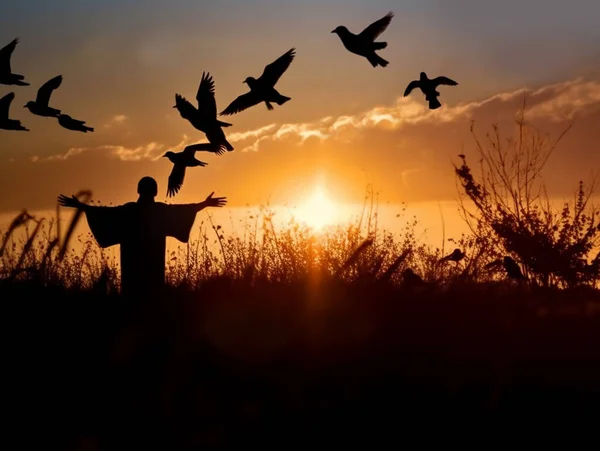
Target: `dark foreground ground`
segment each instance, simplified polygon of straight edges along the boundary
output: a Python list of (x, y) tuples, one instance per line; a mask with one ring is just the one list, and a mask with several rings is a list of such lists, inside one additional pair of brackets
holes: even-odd
[(0, 449), (137, 450), (155, 449), (176, 450), (265, 447), (283, 449), (329, 446), (383, 448), (383, 442), (396, 449), (398, 444), (441, 442), (450, 445), (455, 437), (485, 437), (486, 446), (505, 439), (513, 441), (524, 431), (547, 438), (567, 424), (598, 423), (600, 408), (600, 318), (596, 293), (520, 292), (502, 288), (464, 287), (444, 292), (405, 292), (367, 286), (303, 284), (293, 285), (268, 284), (252, 286), (215, 279), (193, 294), (174, 291), (160, 301), (148, 302), (142, 309), (116, 296), (87, 293), (65, 293), (58, 289), (14, 285), (2, 287), (0, 298), (2, 431)]

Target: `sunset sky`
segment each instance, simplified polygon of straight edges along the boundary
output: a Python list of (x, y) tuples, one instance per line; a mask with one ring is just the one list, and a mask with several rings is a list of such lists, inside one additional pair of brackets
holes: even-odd
[[(469, 127), (473, 118), (482, 133), (497, 121), (510, 133), (514, 116), (527, 93), (529, 119), (542, 130), (557, 134), (569, 119), (575, 125), (547, 167), (546, 179), (556, 195), (571, 195), (579, 178), (589, 179), (593, 170), (600, 170), (600, 146), (598, 142), (600, 119), (600, 3), (594, 0), (510, 0), (491, 2), (478, 0), (332, 1), (179, 0), (163, 1), (20, 0), (3, 5), (0, 17), (0, 47), (17, 37), (21, 38), (12, 58), (12, 71), (25, 75), (30, 87), (0, 86), (0, 96), (15, 91), (10, 116), (20, 120), (31, 132), (0, 131), (0, 211), (52, 208), (58, 194), (92, 189), (95, 199), (116, 204), (136, 199), (136, 183), (141, 176), (151, 175), (159, 181), (159, 200), (164, 200), (171, 163), (159, 157), (167, 150), (182, 151), (183, 145), (207, 140), (173, 109), (175, 92), (193, 101), (203, 70), (214, 76), (218, 111), (248, 88), (242, 81), (248, 76), (259, 77), (265, 66), (294, 46), (298, 55), (276, 86), (293, 100), (269, 112), (263, 104), (223, 119), (234, 124), (224, 131), (236, 150), (222, 156), (200, 152), (196, 155), (209, 166), (188, 170), (183, 188), (172, 202), (202, 201), (210, 191), (229, 198), (229, 205), (300, 202), (316, 183), (322, 183), (336, 202), (361, 202), (366, 183), (372, 182), (385, 202), (450, 200), (457, 196), (452, 162), (460, 152), (474, 156)], [(378, 53), (391, 63), (385, 68), (373, 68), (364, 58), (348, 53), (332, 30), (340, 24), (357, 33), (392, 9), (396, 17), (379, 39), (389, 45)], [(62, 129), (54, 119), (33, 116), (22, 105), (35, 98), (38, 86), (60, 73), (65, 79), (51, 99), (51, 105), (95, 128), (95, 133), (83, 134)], [(442, 108), (429, 112), (420, 91), (402, 99), (405, 86), (422, 72), (454, 78), (460, 86), (440, 87)]]

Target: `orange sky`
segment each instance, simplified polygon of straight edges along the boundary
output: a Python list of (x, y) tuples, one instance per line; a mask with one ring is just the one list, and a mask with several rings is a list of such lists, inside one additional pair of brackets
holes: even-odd
[[(511, 0), (492, 14), (470, 1), (457, 2), (457, 10), (449, 11), (444, 2), (407, 2), (402, 9), (387, 1), (319, 2), (322, 14), (314, 15), (317, 2), (238, 2), (228, 1), (202, 9), (195, 2), (173, 1), (173, 9), (164, 12), (156, 2), (112, 2), (90, 6), (60, 0), (55, 11), (43, 11), (45, 23), (26, 11), (46, 5), (39, 1), (22, 1), (0, 19), (0, 46), (19, 36), (21, 40), (12, 58), (14, 72), (25, 74), (32, 87), (0, 87), (0, 96), (12, 91), (16, 93), (10, 116), (21, 120), (31, 132), (0, 132), (0, 211), (52, 208), (57, 195), (91, 188), (95, 199), (116, 204), (136, 199), (135, 187), (140, 176), (151, 175), (159, 181), (159, 200), (163, 200), (171, 164), (160, 156), (167, 150), (181, 150), (185, 144), (206, 140), (172, 108), (175, 92), (193, 100), (203, 70), (214, 76), (219, 111), (245, 90), (244, 77), (261, 75), (264, 66), (294, 46), (298, 55), (276, 87), (293, 100), (269, 112), (262, 104), (226, 119), (234, 125), (225, 131), (236, 151), (221, 156), (197, 153), (209, 166), (190, 170), (175, 202), (201, 201), (210, 191), (228, 197), (230, 205), (301, 202), (317, 179), (325, 183), (332, 198), (345, 202), (361, 202), (367, 181), (375, 184), (384, 202), (447, 200), (457, 196), (451, 160), (459, 153), (473, 154), (469, 126), (473, 118), (482, 132), (497, 121), (510, 132), (515, 114), (527, 94), (529, 119), (546, 132), (557, 133), (567, 120), (574, 120), (574, 127), (550, 162), (546, 177), (554, 193), (569, 195), (580, 178), (589, 179), (592, 170), (600, 168), (597, 129), (600, 122), (600, 33), (591, 16), (597, 17), (598, 5), (583, 1), (575, 13), (549, 1), (547, 15)], [(381, 38), (390, 44), (379, 54), (391, 62), (387, 68), (372, 68), (365, 59), (348, 53), (331, 30), (342, 23), (357, 32), (392, 9), (397, 15)], [(53, 94), (51, 104), (96, 128), (91, 135), (64, 130), (52, 119), (35, 117), (22, 107), (45, 81), (59, 73), (64, 77), (62, 86)], [(424, 69), (431, 76), (446, 75), (460, 82), (458, 87), (440, 87), (442, 109), (428, 112), (420, 92), (401, 99), (405, 86)], [(516, 10), (526, 19), (514, 20)]]

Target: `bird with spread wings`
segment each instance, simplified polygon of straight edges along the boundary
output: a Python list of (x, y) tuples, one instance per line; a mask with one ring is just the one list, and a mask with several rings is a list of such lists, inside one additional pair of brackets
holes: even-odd
[(275, 108), (271, 105), (271, 101), (281, 106), (292, 98), (280, 94), (274, 87), (282, 75), (289, 67), (295, 56), (295, 49), (293, 48), (265, 67), (261, 76), (257, 79), (248, 76), (244, 81), (249, 87), (250, 91), (239, 96), (229, 104), (227, 108), (220, 113), (220, 115), (230, 115), (235, 114), (258, 104), (264, 102), (268, 110), (272, 110)]
[(234, 151), (233, 146), (228, 142), (221, 127), (230, 127), (232, 124), (221, 121), (217, 119), (217, 109), (215, 97), (215, 88), (212, 76), (208, 73), (203, 73), (196, 96), (198, 107), (194, 107), (187, 99), (179, 94), (175, 95), (176, 104), (172, 107), (177, 109), (182, 117), (190, 122), (192, 126), (205, 134), (209, 142), (218, 148), (224, 148), (228, 151)]
[(6, 130), (23, 131), (30, 131), (21, 124), (20, 120), (12, 119), (9, 116), (11, 104), (15, 97), (15, 92), (11, 92), (6, 95), (0, 99), (0, 129)]
[(24, 81), (25, 76), (18, 74), (12, 73), (11, 64), (11, 57), (20, 39), (16, 38), (0, 50), (0, 84), (8, 85), (29, 86), (30, 84)]
[(187, 167), (207, 166), (208, 164), (195, 158), (195, 153), (198, 151), (213, 151), (214, 145), (207, 143), (200, 143), (186, 146), (183, 151), (177, 153), (170, 151), (167, 152), (162, 156), (167, 158), (173, 163), (173, 167), (168, 179), (167, 197), (173, 197), (181, 188), (183, 184)]

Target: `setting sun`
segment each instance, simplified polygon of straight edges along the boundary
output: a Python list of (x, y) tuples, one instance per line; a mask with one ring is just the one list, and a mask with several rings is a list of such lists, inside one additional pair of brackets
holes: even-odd
[(297, 220), (304, 223), (315, 230), (320, 230), (324, 227), (332, 224), (339, 220), (338, 207), (336, 203), (330, 200), (325, 189), (317, 185), (308, 199), (293, 213)]

